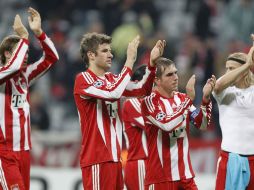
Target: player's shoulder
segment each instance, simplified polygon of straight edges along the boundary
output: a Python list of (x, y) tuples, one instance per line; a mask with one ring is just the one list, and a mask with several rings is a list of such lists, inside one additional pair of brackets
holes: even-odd
[(88, 88), (86, 87), (90, 86), (94, 84), (94, 79), (92, 75), (89, 72), (85, 71), (83, 72), (81, 72), (76, 75), (75, 82), (75, 87), (80, 88)]
[(142, 99), (140, 98), (133, 98), (126, 100), (126, 105), (129, 106), (140, 107), (141, 105)]
[(155, 102), (157, 102), (160, 98), (160, 96), (157, 92), (153, 91), (150, 95), (145, 97), (141, 103), (147, 105), (147, 106), (155, 104)]

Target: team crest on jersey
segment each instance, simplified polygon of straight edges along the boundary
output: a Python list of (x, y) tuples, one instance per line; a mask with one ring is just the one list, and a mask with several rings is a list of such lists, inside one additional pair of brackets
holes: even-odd
[(104, 82), (100, 80), (98, 80), (94, 82), (93, 85), (94, 87), (99, 88), (103, 85), (104, 85)]
[(161, 112), (156, 115), (156, 120), (160, 121), (164, 119), (166, 115), (164, 112)]

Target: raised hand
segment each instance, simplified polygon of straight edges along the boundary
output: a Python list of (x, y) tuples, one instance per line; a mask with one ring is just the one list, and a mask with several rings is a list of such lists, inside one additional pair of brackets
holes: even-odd
[(196, 80), (195, 75), (192, 75), (188, 82), (187, 81), (186, 89), (186, 93), (190, 98), (192, 101), (195, 99), (195, 84)]
[(215, 86), (216, 82), (216, 78), (213, 74), (212, 77), (208, 79), (204, 87), (203, 88), (203, 101), (208, 102), (209, 102), (210, 98), (210, 96)]
[(126, 63), (125, 65), (132, 69), (133, 65), (136, 60), (137, 54), (137, 49), (139, 45), (140, 41), (140, 36), (138, 35), (128, 44), (127, 53), (127, 58)]
[(41, 22), (41, 18), (39, 12), (34, 9), (30, 7), (29, 6), (28, 12), (30, 15), (28, 17), (29, 26), (36, 36), (40, 36), (42, 33)]
[(23, 24), (19, 15), (17, 14), (15, 17), (14, 21), (13, 28), (16, 34), (22, 38), (28, 39), (29, 34), (26, 28)]
[(166, 45), (166, 41), (164, 40), (158, 40), (156, 44), (153, 48), (150, 55), (150, 64), (153, 68), (154, 67), (156, 63), (155, 62), (157, 59), (163, 55), (164, 49)]
[(254, 34), (251, 34), (251, 37), (253, 44), (250, 50), (249, 51), (247, 59), (247, 63), (250, 64), (250, 68), (253, 72), (254, 70)]

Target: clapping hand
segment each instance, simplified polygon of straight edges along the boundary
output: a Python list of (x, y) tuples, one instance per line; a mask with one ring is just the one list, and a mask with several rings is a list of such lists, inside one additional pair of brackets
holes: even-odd
[(29, 6), (28, 12), (30, 15), (28, 17), (29, 26), (36, 36), (40, 36), (42, 33), (41, 22), (41, 18), (39, 12), (34, 9), (30, 7)]
[(150, 55), (150, 64), (153, 68), (154, 67), (156, 63), (155, 62), (157, 59), (163, 55), (164, 49), (166, 45), (166, 41), (164, 40), (158, 40), (156, 44), (153, 48)]
[(22, 38), (28, 39), (29, 34), (26, 28), (23, 24), (19, 15), (17, 14), (15, 17), (14, 21), (13, 28), (16, 34)]

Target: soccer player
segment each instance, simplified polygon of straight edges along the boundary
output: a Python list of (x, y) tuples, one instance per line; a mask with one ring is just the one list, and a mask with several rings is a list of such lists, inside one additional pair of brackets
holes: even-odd
[(4, 38), (0, 45), (1, 66), (0, 67), (0, 127), (0, 175), (1, 189), (5, 190), (10, 189), (29, 190), (30, 182), (30, 151), (31, 147), (30, 130), (29, 93), (29, 88), (34, 82), (38, 78), (44, 74), (58, 59), (58, 55), (52, 42), (43, 31), (41, 27), (41, 20), (40, 15), (34, 8), (29, 8), (28, 11), (29, 15), (28, 20), (30, 28), (41, 43), (44, 54), (40, 60), (32, 64), (27, 65), (28, 55), (28, 38), (29, 34), (23, 24), (19, 15), (15, 16), (13, 27), (17, 35), (11, 35)]
[(194, 173), (191, 164), (189, 152), (189, 144), (188, 140), (190, 124), (191, 123), (200, 129), (206, 129), (210, 119), (212, 105), (210, 100), (210, 96), (216, 81), (215, 76), (213, 76), (208, 80), (203, 89), (203, 102), (199, 109), (197, 109), (193, 106), (192, 101), (195, 96), (194, 86), (195, 82), (195, 76), (192, 76), (186, 86), (187, 94), (178, 92), (178, 81), (177, 70), (174, 63), (170, 60), (166, 58), (158, 58), (156, 67), (155, 90), (141, 102), (141, 108), (144, 119), (147, 137), (148, 151), (148, 155), (146, 167), (145, 188), (147, 190), (153, 189), (154, 190), (196, 190), (197, 188), (194, 179)]
[(250, 190), (254, 189), (254, 124), (254, 81), (253, 74), (250, 70), (253, 65), (253, 46), (247, 54), (240, 52), (234, 53), (229, 55), (226, 62), (226, 73), (217, 80), (214, 90), (213, 95), (217, 102), (219, 109), (220, 116), (219, 119), (222, 132), (222, 139), (220, 156), (218, 162), (216, 185), (216, 190)]
[[(141, 104), (142, 98), (132, 98), (126, 100), (123, 105), (122, 113), (123, 121), (123, 130), (126, 144), (128, 152), (127, 161), (124, 170), (124, 181), (126, 186), (128, 190), (144, 190), (145, 166), (145, 160), (148, 155), (147, 148), (146, 135), (144, 129), (144, 121), (141, 112)], [(138, 81), (142, 80), (143, 76), (145, 73), (146, 65), (142, 65), (135, 71), (131, 78), (132, 81)]]
[(86, 71), (79, 73), (76, 77), (74, 89), (74, 96), (79, 115), (82, 135), (82, 143), (80, 155), (80, 164), (82, 172), (83, 183), (84, 189), (112, 189), (116, 190), (123, 189), (122, 166), (120, 160), (120, 156), (122, 141), (122, 121), (120, 111), (120, 102), (119, 100), (121, 96), (141, 96), (150, 94), (155, 74), (154, 60), (161, 56), (165, 45), (164, 41), (159, 40), (151, 52), (151, 56), (149, 65), (143, 80), (138, 83), (130, 82), (131, 71), (136, 58), (139, 41), (138, 36), (129, 43), (127, 50), (127, 58), (124, 66), (121, 72), (117, 75), (107, 72), (111, 66), (113, 56), (111, 52), (111, 37), (104, 34), (93, 33), (89, 33), (84, 35), (81, 41), (81, 49), (80, 47), (81, 56), (88, 67)]

